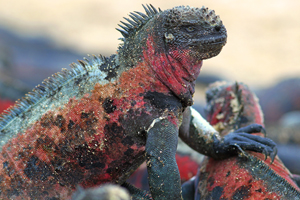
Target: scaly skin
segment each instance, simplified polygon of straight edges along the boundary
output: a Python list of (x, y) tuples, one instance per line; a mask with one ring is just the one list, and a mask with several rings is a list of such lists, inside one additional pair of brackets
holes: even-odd
[[(133, 13), (121, 31), (124, 37), (117, 53), (109, 58), (95, 57), (90, 60), (79, 61), (80, 65), (72, 64), (72, 70), (65, 70), (44, 81), (42, 85), (38, 86), (5, 115), (0, 122), (1, 143), (0, 150), (0, 199), (69, 199), (76, 186), (87, 188), (110, 182), (120, 184), (128, 188), (134, 198), (149, 198), (123, 182), (137, 169), (140, 164), (146, 160), (151, 194), (153, 199), (181, 199), (181, 189), (180, 178), (175, 158), (179, 128), (183, 120), (183, 116), (188, 117), (193, 94), (195, 81), (200, 71), (203, 60), (217, 55), (226, 43), (226, 31), (218, 16), (206, 8), (177, 7), (164, 11), (158, 11), (151, 6), (145, 7), (147, 15), (140, 13)], [(202, 125), (197, 127), (198, 133), (189, 135), (185, 132), (181, 135), (182, 139), (202, 153), (216, 158), (223, 158), (236, 154), (237, 150), (229, 146), (231, 138), (221, 138), (217, 132), (201, 118)], [(257, 143), (254, 138), (236, 143), (242, 148), (265, 153), (270, 156), (276, 144), (264, 139)]]
[[(243, 199), (247, 200), (254, 199), (300, 199), (300, 189), (295, 183), (292, 175), (276, 155), (273, 164), (271, 159), (265, 160), (264, 156), (255, 152), (247, 152), (241, 151), (239, 156), (235, 156), (222, 160), (216, 160), (212, 158), (206, 158), (203, 162), (199, 170), (197, 178), (183, 186), (185, 200), (193, 199), (197, 200), (202, 199)], [(220, 82), (211, 86), (207, 93), (208, 106), (207, 107), (207, 120), (219, 131), (222, 136), (226, 135), (231, 131), (239, 128), (244, 131), (253, 123), (263, 125), (263, 115), (255, 95), (244, 84), (229, 84)], [(196, 195), (189, 193), (195, 185)], [(263, 137), (263, 133), (256, 133), (259, 135)]]
[[(193, 154), (193, 156), (187, 152), (179, 152), (177, 148), (176, 157), (176, 161), (180, 175), (181, 183), (183, 183), (189, 180), (197, 174), (198, 168), (200, 161), (196, 160), (195, 155), (197, 154)], [(127, 182), (134, 185), (136, 187), (145, 190), (149, 190), (148, 180), (147, 177), (147, 170), (146, 165), (142, 164), (127, 180)]]

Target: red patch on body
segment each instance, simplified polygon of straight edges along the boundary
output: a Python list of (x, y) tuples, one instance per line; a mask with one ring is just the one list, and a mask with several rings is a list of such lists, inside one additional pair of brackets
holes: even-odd
[(199, 166), (197, 162), (193, 160), (190, 156), (185, 155), (181, 155), (177, 153), (176, 156), (176, 160), (180, 174), (181, 181), (182, 183), (188, 180), (197, 174), (198, 168)]
[(247, 200), (248, 199), (263, 199), (267, 198), (272, 199), (280, 199), (280, 195), (273, 192), (268, 191), (263, 180), (258, 180), (254, 179), (252, 175), (248, 170), (241, 168), (237, 161), (236, 156), (228, 159), (220, 161), (212, 160), (211, 158), (206, 166), (206, 173), (208, 173), (206, 189), (210, 192), (215, 188), (219, 186), (223, 189), (223, 192), (219, 199), (243, 199)]
[(14, 104), (14, 102), (9, 100), (4, 99), (0, 99), (0, 116), (2, 112), (7, 109)]

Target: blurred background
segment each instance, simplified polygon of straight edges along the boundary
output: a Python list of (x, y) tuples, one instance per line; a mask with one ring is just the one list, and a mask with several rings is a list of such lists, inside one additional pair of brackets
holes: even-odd
[[(159, 1), (153, 0), (149, 2), (136, 0), (135, 1), (115, 0), (108, 1), (100, 0), (14, 0), (6, 1), (0, 0), (0, 27), (19, 36), (33, 39), (37, 37), (48, 40), (48, 45), (57, 48), (66, 48), (81, 55), (92, 54), (100, 54), (109, 55), (115, 52), (121, 36), (115, 29), (120, 20), (132, 11), (143, 11), (141, 4), (150, 3), (164, 10), (179, 5), (188, 5), (198, 7), (204, 5), (214, 10), (220, 16), (228, 31), (228, 42), (223, 51), (218, 57), (205, 61), (202, 73), (219, 75), (225, 78), (242, 81), (254, 87), (267, 87), (284, 78), (300, 76), (300, 0), (267, 0), (263, 1), (257, 0), (205, 0), (199, 1), (185, 0)], [(27, 60), (37, 60), (30, 55), (27, 51)]]
[(300, 145), (300, 11), (300, 0), (294, 0), (204, 0), (200, 1), (184, 0), (160, 1), (154, 0), (150, 1), (102, 0), (11, 0), (0, 0), (0, 110), (5, 108), (13, 101), (20, 98), (47, 77), (63, 68), (68, 68), (69, 64), (89, 54), (102, 54), (107, 56), (116, 52), (121, 34), (115, 30), (119, 21), (133, 11), (143, 11), (141, 4), (149, 3), (164, 10), (180, 5), (188, 5), (196, 7), (205, 6), (215, 10), (222, 20), (228, 31), (228, 41), (221, 54), (214, 58), (205, 61), (198, 82), (198, 90), (195, 96), (196, 106), (201, 112), (205, 101), (205, 86), (212, 81), (219, 80), (239, 81), (248, 84), (258, 95), (264, 112), (269, 135), (276, 141), (283, 144)]

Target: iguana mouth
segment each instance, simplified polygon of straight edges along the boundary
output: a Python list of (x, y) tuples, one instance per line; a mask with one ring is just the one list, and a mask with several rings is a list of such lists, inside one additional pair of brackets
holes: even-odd
[(195, 46), (195, 47), (199, 46), (204, 47), (202, 46), (213, 45), (223, 44), (222, 47), (226, 44), (227, 40), (227, 37), (222, 36), (220, 37), (215, 37), (213, 36), (209, 37), (208, 35), (208, 38), (195, 39), (191, 39), (189, 42), (188, 46)]
[[(186, 47), (191, 48), (193, 48), (197, 53), (197, 51), (201, 54), (206, 54), (217, 55), (225, 45), (227, 41), (226, 37), (222, 36), (218, 37), (211, 36), (210, 38), (209, 36), (204, 39), (203, 38), (199, 39), (192, 39), (187, 43)], [(201, 59), (207, 59), (208, 58), (213, 57), (211, 56), (205, 56), (202, 58), (202, 56), (201, 55)]]
[(215, 43), (220, 42), (218, 43), (226, 42), (226, 38), (228, 37), (221, 36), (217, 37), (213, 36), (206, 36), (208, 37), (197, 39), (199, 38), (193, 39), (191, 39), (187, 42), (190, 43), (199, 43), (204, 44)]
[(200, 53), (200, 57), (203, 61), (203, 59), (207, 59), (215, 56), (219, 54), (222, 49), (225, 45), (227, 41), (226, 37), (220, 37), (216, 38), (212, 37), (214, 38), (199, 41), (197, 45), (196, 43), (194, 46), (194, 48), (198, 49), (199, 55)]
[(219, 41), (212, 41), (207, 44), (211, 45), (224, 44), (222, 45), (223, 47), (226, 43), (226, 39)]

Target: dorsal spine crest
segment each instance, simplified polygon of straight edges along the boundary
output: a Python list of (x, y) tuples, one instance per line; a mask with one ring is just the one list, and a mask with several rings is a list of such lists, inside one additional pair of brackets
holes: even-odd
[(84, 58), (84, 60), (78, 60), (78, 64), (73, 62), (70, 66), (71, 68), (70, 70), (63, 68), (61, 72), (56, 73), (50, 77), (49, 77), (42, 82), (42, 84), (37, 85), (32, 91), (27, 94), (23, 98), (16, 101), (15, 105), (8, 110), (4, 111), (0, 116), (0, 131), (2, 131), (14, 118), (19, 116), (23, 113), (30, 109), (33, 105), (37, 104), (41, 99), (54, 94), (63, 84), (72, 80), (79, 76), (93, 72), (97, 69), (99, 70), (101, 65), (105, 64), (108, 59), (101, 55), (97, 56), (94, 55), (90, 56), (88, 55), (91, 59)]
[(146, 14), (136, 11), (129, 14), (130, 19), (125, 17), (124, 18), (128, 23), (122, 21), (120, 22), (124, 25), (117, 25), (121, 27), (121, 29), (117, 28), (115, 29), (117, 30), (122, 34), (124, 38), (120, 38), (120, 40), (125, 41), (129, 36), (133, 34), (148, 21), (154, 16), (160, 12), (162, 11), (159, 8), (158, 10), (153, 6), (151, 4), (149, 5), (142, 5), (146, 13)]

